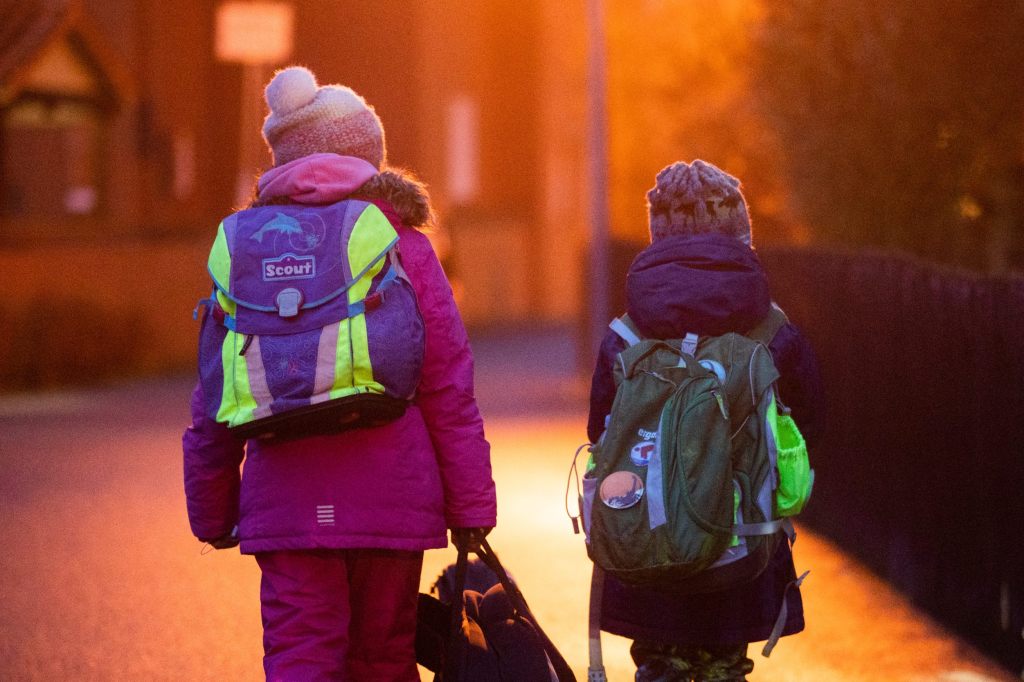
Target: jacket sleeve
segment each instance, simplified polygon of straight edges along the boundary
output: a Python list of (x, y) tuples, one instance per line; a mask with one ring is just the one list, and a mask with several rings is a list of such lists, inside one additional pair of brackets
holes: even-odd
[(491, 471), (489, 443), (485, 440), (483, 422), (474, 396), (472, 355), (467, 334), (456, 306), (450, 285), (436, 256), (426, 237), (410, 230), (400, 243), (402, 261), (416, 294), (425, 330), (424, 362), (416, 402), (424, 417), (438, 460), (445, 497), (445, 516), (448, 527), (493, 527), (496, 523), (496, 493)]
[(183, 434), (184, 483), (188, 516), (193, 534), (202, 541), (210, 541), (229, 533), (238, 522), (239, 512), (240, 466), (244, 456), (245, 441), (231, 434), (225, 425), (210, 419), (205, 413), (202, 386), (198, 383), (191, 396), (192, 423)]
[(587, 430), (588, 439), (591, 443), (595, 443), (604, 431), (606, 417), (610, 412), (616, 391), (613, 375), (613, 365), (615, 358), (625, 347), (624, 341), (614, 332), (608, 332), (602, 341), (599, 351), (593, 375), (590, 396), (590, 406)]
[(769, 346), (780, 375), (778, 383), (779, 396), (783, 404), (791, 409), (793, 417), (809, 446), (813, 446), (820, 437), (825, 428), (826, 415), (825, 392), (816, 356), (809, 342), (794, 324), (788, 322), (776, 335)]

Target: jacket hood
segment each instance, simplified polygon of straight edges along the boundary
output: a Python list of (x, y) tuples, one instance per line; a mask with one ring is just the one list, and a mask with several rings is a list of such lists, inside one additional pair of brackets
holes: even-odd
[(261, 200), (285, 198), (293, 202), (303, 204), (324, 204), (339, 201), (358, 189), (378, 172), (373, 165), (359, 158), (329, 153), (319, 153), (299, 158), (269, 170), (261, 176), (258, 182), (258, 192)]
[(626, 282), (627, 310), (630, 317), (644, 335), (656, 338), (680, 338), (690, 331), (699, 335), (720, 335), (731, 331), (744, 332), (756, 326), (768, 313), (771, 301), (767, 278), (753, 248), (731, 237), (719, 233), (693, 236), (675, 236), (658, 239), (637, 255), (629, 269)]
[(302, 157), (268, 170), (258, 180), (258, 199), (255, 205), (286, 203), (313, 205), (329, 204), (351, 197), (373, 202), (379, 206), (393, 219), (412, 227), (425, 228), (433, 224), (434, 217), (426, 187), (409, 172), (399, 169), (386, 169), (380, 172), (371, 164), (360, 158), (329, 153), (318, 153)]

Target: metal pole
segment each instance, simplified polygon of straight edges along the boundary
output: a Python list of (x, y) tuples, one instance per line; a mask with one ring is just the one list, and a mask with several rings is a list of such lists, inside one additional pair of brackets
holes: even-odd
[(240, 126), (238, 172), (235, 191), (235, 208), (242, 208), (247, 205), (252, 193), (256, 176), (260, 169), (261, 161), (265, 156), (259, 134), (263, 108), (262, 91), (265, 69), (264, 65), (259, 63), (244, 63), (243, 68), (239, 122)]
[(590, 208), (590, 227), (588, 245), (588, 289), (589, 295), (584, 356), (590, 360), (589, 368), (593, 367), (596, 351), (608, 323), (609, 311), (608, 272), (609, 268), (608, 243), (609, 228), (607, 164), (606, 65), (604, 0), (587, 0), (588, 60), (587, 78), (588, 96), (588, 169)]

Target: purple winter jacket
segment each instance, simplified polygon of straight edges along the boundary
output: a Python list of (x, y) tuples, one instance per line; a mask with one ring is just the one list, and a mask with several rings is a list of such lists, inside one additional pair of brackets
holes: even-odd
[[(413, 286), (425, 328), (425, 358), (415, 401), (401, 418), (383, 426), (277, 443), (246, 442), (230, 434), (225, 426), (204, 416), (202, 388), (197, 385), (191, 400), (192, 423), (183, 435), (184, 479), (189, 520), (193, 534), (204, 542), (227, 534), (237, 523), (242, 553), (323, 548), (381, 548), (407, 551), (446, 547), (447, 528), (495, 526), (496, 498), (482, 420), (473, 393), (473, 364), (468, 339), (443, 270), (426, 235), (403, 225), (386, 205), (380, 205), (398, 230), (400, 260)], [(314, 154), (268, 172), (277, 196), (286, 196), (299, 203), (328, 203), (343, 199), (367, 178), (353, 173), (345, 157)]]
[[(677, 236), (659, 239), (635, 257), (627, 276), (627, 313), (646, 336), (656, 338), (680, 338), (690, 331), (704, 336), (751, 330), (767, 315), (771, 301), (767, 277), (753, 249), (733, 238), (716, 233), (689, 237)], [(788, 545), (782, 542), (766, 569), (752, 582), (714, 593), (681, 595), (650, 587), (633, 587), (606, 575), (601, 624), (603, 630), (628, 638), (682, 645), (734, 645), (767, 639), (784, 600), (788, 612), (782, 635), (794, 634), (805, 627), (800, 589), (786, 587), (796, 576), (792, 554)], [(806, 339), (793, 324), (787, 323), (768, 346), (781, 376), (778, 383), (780, 398), (790, 409), (804, 436), (812, 446), (822, 429), (824, 418), (824, 394), (815, 355)], [(601, 434), (615, 395), (612, 367), (615, 358), (625, 347), (625, 341), (609, 330), (602, 343), (591, 387), (588, 435), (593, 443)]]

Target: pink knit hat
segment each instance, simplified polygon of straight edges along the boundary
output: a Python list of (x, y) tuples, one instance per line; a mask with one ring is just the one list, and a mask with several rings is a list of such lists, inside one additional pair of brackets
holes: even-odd
[(373, 108), (363, 98), (348, 87), (340, 85), (319, 86), (313, 73), (304, 67), (292, 66), (277, 72), (265, 88), (265, 98), (270, 110), (263, 124), (263, 136), (272, 150), (275, 167), (301, 157), (316, 153), (332, 153), (364, 159), (380, 170), (386, 160), (383, 127)]

